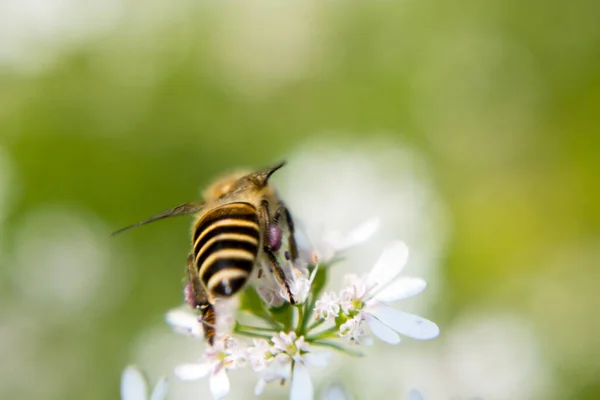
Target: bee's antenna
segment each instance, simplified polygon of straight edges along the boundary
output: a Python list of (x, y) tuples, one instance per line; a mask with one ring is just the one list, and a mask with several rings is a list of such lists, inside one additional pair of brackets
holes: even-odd
[(258, 172), (254, 175), (262, 185), (267, 185), (268, 181), (272, 174), (281, 168), (286, 164), (286, 161), (283, 161), (273, 166), (265, 169)]
[(175, 216), (183, 215), (187, 215), (195, 213), (201, 210), (205, 203), (189, 203), (183, 204), (171, 209), (166, 210), (147, 219), (126, 227), (118, 230), (112, 233), (112, 237), (113, 236), (133, 228), (153, 222), (158, 220)]

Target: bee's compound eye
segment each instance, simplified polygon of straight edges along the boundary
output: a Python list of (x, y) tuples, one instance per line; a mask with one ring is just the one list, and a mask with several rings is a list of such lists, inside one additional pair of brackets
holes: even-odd
[(282, 229), (278, 226), (274, 224), (270, 224), (268, 228), (268, 240), (269, 246), (273, 251), (277, 251), (281, 247), (282, 241), (282, 235), (283, 237)]

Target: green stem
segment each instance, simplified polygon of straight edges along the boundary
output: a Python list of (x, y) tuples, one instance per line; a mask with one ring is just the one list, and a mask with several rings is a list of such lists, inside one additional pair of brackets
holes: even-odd
[(337, 333), (339, 327), (335, 326), (333, 327), (328, 329), (324, 331), (319, 332), (313, 336), (310, 336), (305, 339), (308, 341), (317, 341), (321, 339), (330, 338), (335, 336), (331, 334)]
[(272, 335), (276, 335), (278, 332), (271, 328), (258, 327), (245, 325), (239, 324), (241, 323), (236, 322), (236, 328), (243, 330), (252, 331), (271, 333)]
[(313, 312), (315, 305), (317, 296), (314, 296), (312, 293), (310, 296), (310, 301), (306, 303), (308, 304), (308, 305), (304, 321), (303, 320), (302, 330), (303, 332), (307, 332), (311, 330), (306, 328), (309, 322)]
[(304, 333), (304, 305), (302, 304), (298, 306), (297, 305), (298, 315), (298, 324), (296, 330), (298, 336), (302, 336)]
[(340, 345), (334, 343), (328, 342), (319, 341), (315, 341), (311, 343), (312, 345), (331, 348), (335, 350), (351, 356), (358, 357), (362, 357), (365, 355), (364, 354), (358, 351), (356, 351), (350, 350)]
[(234, 329), (234, 332), (243, 335), (252, 337), (257, 338), (271, 339), (273, 335), (259, 334), (261, 333), (247, 331), (242, 329), (240, 329), (236, 326)]
[[(307, 331), (307, 326), (313, 314), (317, 299), (323, 290), (325, 285), (323, 285), (313, 292), (311, 287), (311, 292), (306, 302), (307, 306), (304, 320), (302, 327), (302, 332), (307, 332), (311, 330), (309, 328)], [(327, 271), (331, 264), (330, 262), (329, 264), (317, 265), (313, 266), (313, 268), (319, 268), (323, 271)]]
[(318, 327), (323, 324), (326, 320), (322, 319), (319, 319), (311, 324), (311, 325), (306, 328), (306, 332), (309, 333), (314, 329)]
[(273, 330), (279, 332), (285, 330), (284, 327), (272, 319), (271, 315), (267, 313), (268, 314), (263, 315), (259, 315), (255, 314), (254, 315), (259, 317), (273, 328)]

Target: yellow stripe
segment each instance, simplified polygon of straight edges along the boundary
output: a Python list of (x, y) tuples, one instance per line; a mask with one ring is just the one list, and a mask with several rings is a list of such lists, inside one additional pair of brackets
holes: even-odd
[(194, 246), (205, 236), (214, 229), (224, 226), (233, 226), (254, 228), (258, 232), (260, 227), (255, 222), (242, 220), (232, 218), (230, 219), (226, 219), (217, 221), (212, 224), (206, 228), (204, 230), (200, 235), (194, 244)]
[(255, 255), (245, 250), (239, 249), (224, 249), (215, 252), (207, 257), (204, 262), (199, 268), (200, 272), (199, 275), (202, 277), (207, 268), (209, 268), (213, 263), (219, 259), (239, 259), (251, 261), (255, 261)]
[(245, 278), (249, 276), (247, 272), (243, 270), (235, 268), (221, 270), (214, 274), (209, 281), (207, 286), (208, 290), (212, 292), (212, 289), (216, 286), (221, 282), (225, 280), (230, 281), (237, 278)]
[(198, 252), (196, 256), (198, 258), (201, 256), (205, 249), (209, 248), (214, 242), (221, 240), (234, 240), (246, 242), (251, 243), (258, 246), (258, 241), (253, 237), (247, 235), (231, 233), (225, 233), (218, 235), (206, 242), (202, 248)]

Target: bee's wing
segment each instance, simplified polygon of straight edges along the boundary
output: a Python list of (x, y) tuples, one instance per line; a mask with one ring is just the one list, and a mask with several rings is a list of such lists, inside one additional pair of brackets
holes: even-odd
[(192, 202), (183, 204), (171, 209), (166, 210), (147, 219), (113, 232), (112, 235), (118, 234), (130, 229), (153, 222), (158, 220), (175, 216), (193, 214), (199, 212), (203, 207), (205, 203), (197, 202)]

